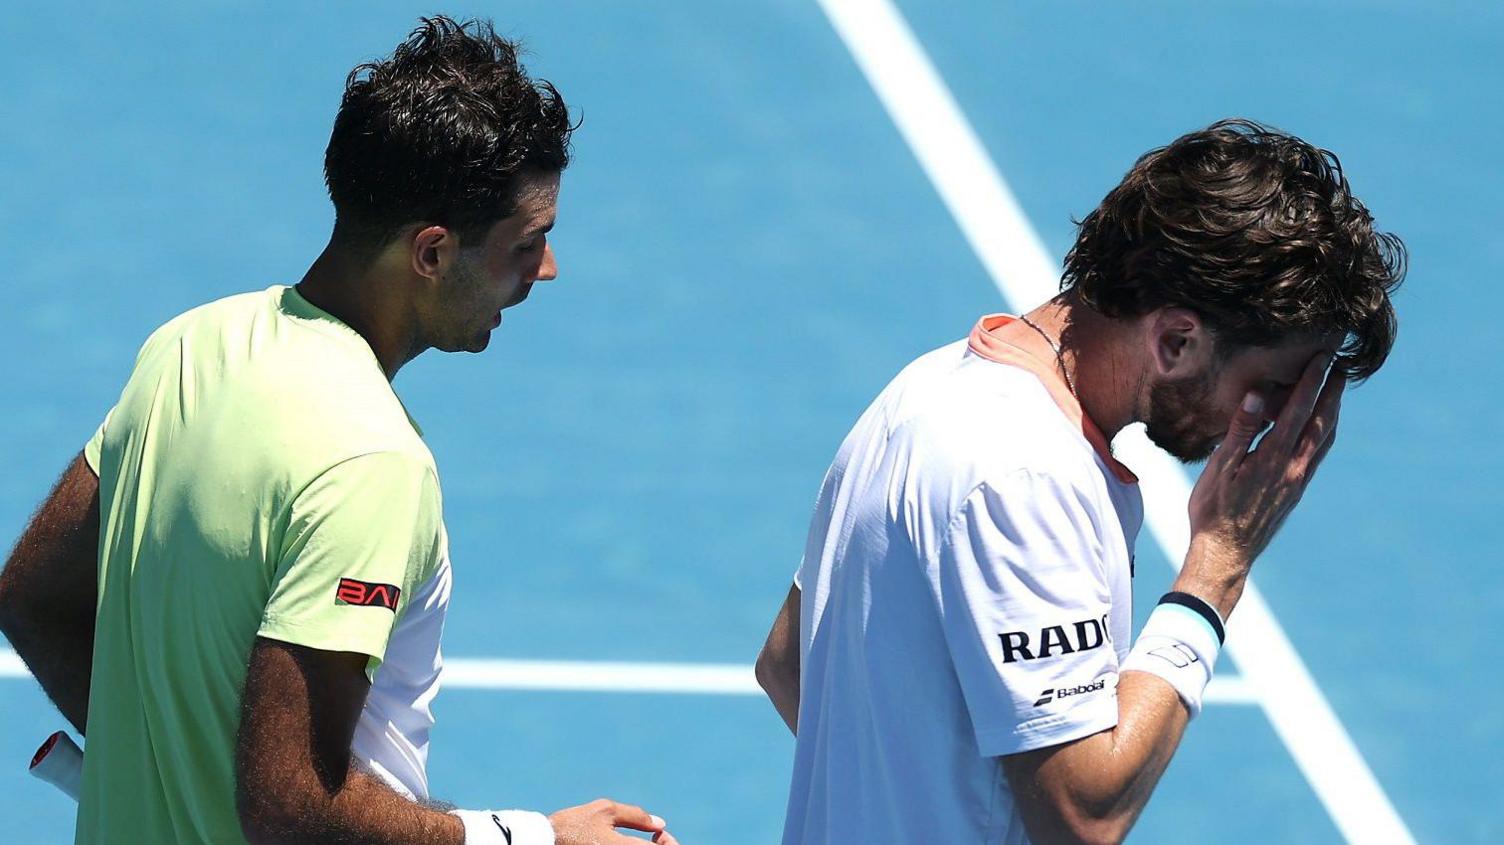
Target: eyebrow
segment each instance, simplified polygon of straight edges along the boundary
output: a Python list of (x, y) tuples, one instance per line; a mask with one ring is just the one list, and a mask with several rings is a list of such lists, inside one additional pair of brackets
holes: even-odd
[(544, 225), (532, 227), (524, 230), (520, 237), (522, 239), (526, 239), (550, 232), (554, 227), (556, 219), (550, 221)]

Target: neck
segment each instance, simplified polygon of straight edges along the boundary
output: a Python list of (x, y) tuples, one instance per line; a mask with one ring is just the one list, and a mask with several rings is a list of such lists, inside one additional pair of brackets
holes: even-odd
[(356, 255), (331, 243), (325, 248), (296, 285), (297, 291), (309, 302), (347, 325), (367, 341), (388, 380), (394, 379), (399, 369), (422, 351), (411, 309), (406, 306), (400, 278), (382, 255), (371, 258)]
[[(1025, 315), (1059, 343), (1061, 350), (1058, 363), (1067, 376), (1086, 415), (1110, 440), (1133, 420), (1138, 387), (1138, 373), (1125, 349), (1125, 335), (1119, 322), (1105, 317), (1064, 293)], [(1040, 339), (1048, 357), (1055, 358), (1054, 352)]]

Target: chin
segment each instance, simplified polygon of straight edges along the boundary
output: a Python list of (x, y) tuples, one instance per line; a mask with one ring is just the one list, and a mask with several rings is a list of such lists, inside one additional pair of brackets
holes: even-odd
[(1189, 436), (1176, 432), (1157, 431), (1151, 427), (1146, 430), (1146, 435), (1150, 441), (1183, 464), (1196, 464), (1207, 460), (1215, 450), (1218, 440), (1214, 439), (1192, 440)]
[(486, 330), (479, 333), (472, 338), (469, 343), (465, 345), (464, 351), (475, 353), (483, 352), (489, 346), (491, 331)]
[(488, 347), (490, 340), (490, 329), (485, 329), (463, 338), (452, 338), (442, 342), (437, 342), (433, 344), (432, 348), (448, 353), (461, 352), (478, 353), (483, 351)]

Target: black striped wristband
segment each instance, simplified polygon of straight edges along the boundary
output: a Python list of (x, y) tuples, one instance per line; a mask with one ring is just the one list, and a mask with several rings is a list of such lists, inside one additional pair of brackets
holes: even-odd
[(1224, 624), (1217, 610), (1204, 600), (1194, 595), (1178, 591), (1171, 591), (1162, 596), (1157, 604), (1178, 604), (1195, 612), (1204, 618), (1211, 627), (1217, 638), (1219, 647), (1225, 643), (1225, 629)]

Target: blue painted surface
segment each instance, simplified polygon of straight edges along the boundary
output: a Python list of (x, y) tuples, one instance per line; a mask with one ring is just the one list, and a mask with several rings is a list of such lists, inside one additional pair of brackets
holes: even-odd
[[(485, 356), (425, 356), (404, 370), (396, 385), (425, 429), (443, 475), (458, 585), (446, 645), (450, 655), (750, 662), (797, 563), (817, 483), (840, 437), (881, 385), (913, 356), (964, 334), (979, 313), (1005, 308), (845, 50), (812, 1), (663, 5), (572, 2), (450, 7), (452, 14), (490, 14), (533, 47), (532, 70), (555, 81), (584, 117), (554, 239), (562, 277), (512, 312)], [(1487, 843), (1504, 840), (1497, 676), (1476, 658), (1502, 630), (1500, 487), (1504, 406), (1493, 372), (1504, 351), (1504, 248), (1499, 141), (1504, 135), (1504, 14), (1488, 4), (1163, 4), (1131, 10), (1084, 4), (996, 4), (967, 0), (901, 5), (1049, 247), (1059, 255), (1071, 242), (1070, 216), (1086, 213), (1140, 152), (1228, 113), (1260, 117), (1337, 150), (1381, 225), (1406, 237), (1415, 265), (1400, 300), (1402, 336), (1388, 367), (1346, 402), (1341, 442), (1304, 504), (1256, 571), (1270, 602), (1402, 815), (1422, 842)], [(330, 215), (318, 168), (344, 74), (354, 62), (385, 52), (427, 7), (394, 3), (265, 6), (229, 2), (131, 10), (65, 2), (7, 20), (10, 48), (0, 53), (0, 163), (8, 180), (0, 215), (9, 320), (0, 340), (1, 441), (0, 537), (11, 538), (116, 395), (140, 340), (170, 315), (217, 296), (296, 280), (326, 238)], [(741, 698), (450, 691), (440, 701), (432, 771), (435, 795), (467, 805), (565, 806), (606, 793), (643, 803), (669, 818), (685, 843), (766, 844), (780, 829), (791, 745), (765, 702)], [(1135, 842), (1332, 842), (1338, 835), (1261, 713), (1214, 707), (1193, 729), (1134, 836)], [(11, 843), (66, 842), (68, 806), (22, 774), (33, 745), (60, 723), (30, 682), (0, 680), (0, 807)], [(1141, 544), (1141, 599), (1162, 590), (1169, 574), (1146, 536)]]

